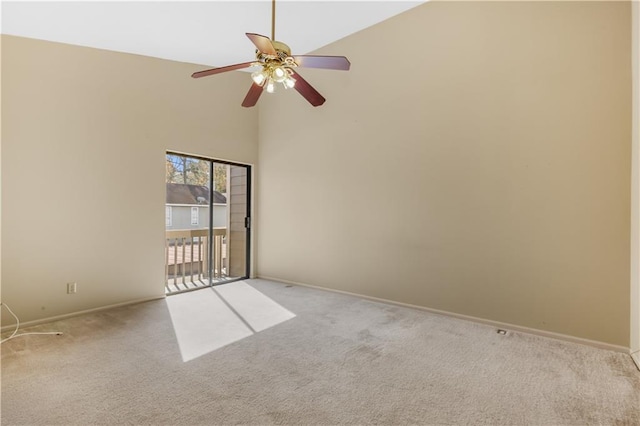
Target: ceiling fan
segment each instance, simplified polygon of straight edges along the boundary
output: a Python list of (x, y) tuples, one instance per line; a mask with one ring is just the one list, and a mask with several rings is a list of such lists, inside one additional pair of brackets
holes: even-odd
[(193, 79), (254, 66), (262, 68), (251, 74), (253, 82), (242, 104), (243, 107), (253, 107), (257, 102), (264, 89), (269, 93), (273, 93), (277, 84), (282, 84), (285, 89), (295, 88), (313, 107), (321, 106), (326, 99), (295, 71), (295, 68), (311, 68), (341, 70), (349, 70), (351, 64), (345, 56), (291, 55), (290, 47), (281, 42), (275, 40), (275, 0), (272, 0), (272, 30), (271, 39), (263, 35), (252, 33), (246, 33), (247, 36), (256, 47), (256, 61), (247, 62), (196, 72), (192, 74)]

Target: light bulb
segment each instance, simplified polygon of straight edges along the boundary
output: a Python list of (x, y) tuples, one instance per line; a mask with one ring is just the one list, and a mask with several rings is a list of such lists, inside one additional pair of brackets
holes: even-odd
[(256, 84), (262, 86), (266, 78), (264, 72), (262, 71), (256, 71), (251, 74), (252, 79), (255, 83)]
[(293, 88), (295, 85), (296, 80), (291, 77), (287, 77), (284, 81), (285, 88)]
[(288, 74), (284, 68), (277, 66), (279, 67), (274, 67), (272, 73), (273, 79), (277, 82), (283, 82), (288, 76)]
[(274, 83), (272, 79), (270, 78), (269, 77), (266, 87), (266, 89), (268, 93), (273, 93), (275, 89)]

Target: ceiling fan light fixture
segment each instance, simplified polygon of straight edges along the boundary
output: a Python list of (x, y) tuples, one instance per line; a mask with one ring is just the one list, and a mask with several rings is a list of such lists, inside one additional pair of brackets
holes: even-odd
[(268, 93), (272, 93), (275, 91), (275, 87), (274, 82), (270, 76), (267, 80), (266, 86), (266, 90)]
[(286, 89), (292, 88), (295, 86), (296, 80), (290, 76), (288, 76), (283, 82), (284, 85)]
[(262, 86), (265, 82), (267, 80), (267, 76), (263, 70), (259, 70), (261, 71), (256, 71), (251, 74), (252, 79), (257, 85)]
[(285, 81), (289, 74), (287, 72), (284, 67), (280, 66), (274, 66), (272, 70), (272, 74), (273, 80), (279, 83), (281, 83)]

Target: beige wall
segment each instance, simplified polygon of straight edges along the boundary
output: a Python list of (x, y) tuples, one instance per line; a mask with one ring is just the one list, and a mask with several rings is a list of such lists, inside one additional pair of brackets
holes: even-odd
[[(170, 150), (247, 163), (255, 163), (257, 159), (257, 111), (239, 106), (248, 85), (244, 74), (230, 73), (207, 79), (193, 80), (189, 75), (202, 66), (8, 36), (2, 36), (2, 298), (24, 322), (123, 302), (163, 296), (164, 252), (165, 151)], [(78, 294), (66, 295), (66, 282), (78, 282)]]
[(336, 289), (629, 347), (631, 71), (630, 3), (626, 2), (456, 3), (431, 2), (323, 48), (319, 53), (347, 55), (352, 62), (351, 72), (305, 70), (300, 73), (329, 99), (323, 107), (312, 109), (293, 91), (261, 99), (258, 246), (258, 275)]

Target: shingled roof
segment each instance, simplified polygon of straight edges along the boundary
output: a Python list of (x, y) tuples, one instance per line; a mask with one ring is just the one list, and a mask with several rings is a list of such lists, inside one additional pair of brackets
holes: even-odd
[[(198, 185), (184, 184), (166, 183), (166, 204), (177, 204), (200, 205), (207, 205), (209, 202), (209, 187)], [(214, 198), (213, 199), (214, 204), (226, 204), (227, 201), (225, 195), (215, 190), (213, 193)]]

